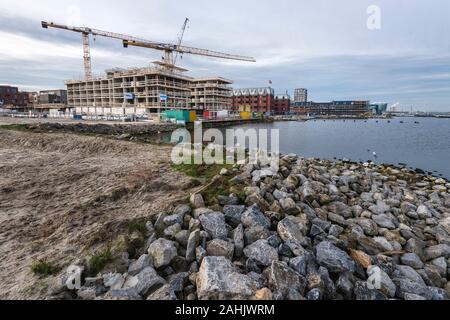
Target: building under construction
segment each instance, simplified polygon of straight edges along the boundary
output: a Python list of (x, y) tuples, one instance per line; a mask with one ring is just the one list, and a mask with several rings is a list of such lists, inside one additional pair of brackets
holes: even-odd
[[(83, 42), (83, 52), (85, 75), (84, 80), (71, 80), (66, 82), (68, 94), (68, 107), (78, 114), (97, 115), (117, 115), (121, 116), (132, 115), (147, 115), (151, 118), (159, 119), (164, 110), (180, 109), (195, 110), (200, 114), (204, 111), (214, 111), (231, 110), (232, 106), (232, 89), (228, 86), (233, 82), (220, 77), (196, 79), (184, 75), (185, 69), (176, 66), (177, 58), (185, 54), (240, 61), (255, 62), (254, 58), (181, 45), (189, 19), (186, 18), (178, 38), (178, 44), (162, 43), (121, 34), (84, 27), (75, 27), (42, 21), (41, 24), (44, 29), (54, 28), (81, 34)], [(163, 60), (154, 62), (156, 67), (122, 70), (113, 70), (107, 71), (105, 76), (98, 78), (93, 77), (92, 72), (90, 52), (90, 36), (99, 36), (122, 41), (125, 48), (132, 46), (146, 48), (165, 52)]]
[(175, 109), (194, 110), (201, 114), (205, 111), (232, 110), (232, 89), (228, 86), (233, 82), (219, 77), (200, 79), (195, 79), (179, 73), (165, 71), (160, 68), (153, 68), (146, 68), (122, 70), (109, 70), (104, 77), (87, 80), (71, 80), (66, 82), (68, 93), (68, 106), (78, 114), (95, 115), (99, 116), (116, 115), (124, 116), (129, 115), (147, 115), (151, 118), (158, 119), (163, 111)]

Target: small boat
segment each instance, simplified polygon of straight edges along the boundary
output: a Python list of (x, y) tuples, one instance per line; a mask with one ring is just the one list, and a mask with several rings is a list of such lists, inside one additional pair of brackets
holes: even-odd
[(421, 123), (417, 121), (413, 122), (416, 124), (420, 124)]
[(404, 121), (400, 121), (401, 124), (404, 124)]

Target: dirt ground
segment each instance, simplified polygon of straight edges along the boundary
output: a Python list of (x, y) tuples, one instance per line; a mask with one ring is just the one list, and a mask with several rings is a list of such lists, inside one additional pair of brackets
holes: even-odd
[(191, 191), (192, 180), (182, 174), (171, 169), (169, 160), (171, 148), (120, 141), (104, 138), (57, 133), (32, 133), (0, 129), (0, 299), (37, 299), (45, 297), (46, 283), (31, 273), (30, 266), (35, 260), (47, 260), (62, 266), (66, 266), (95, 246), (116, 236), (119, 229), (124, 227), (132, 219), (151, 216), (166, 210), (173, 204), (187, 197)]

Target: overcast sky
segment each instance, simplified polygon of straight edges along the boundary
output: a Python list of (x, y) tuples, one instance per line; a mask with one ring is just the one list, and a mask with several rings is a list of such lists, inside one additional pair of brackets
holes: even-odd
[[(241, 1), (181, 0), (136, 0), (131, 2), (111, 0), (44, 0), (36, 1), (0, 0), (0, 84), (18, 85), (22, 90), (38, 90), (64, 87), (64, 80), (83, 76), (83, 68), (81, 39), (79, 34), (57, 30), (45, 30), (40, 27), (41, 20), (84, 26), (138, 36), (147, 39), (175, 43), (185, 16), (191, 20), (184, 39), (185, 45), (256, 57), (256, 64), (185, 55), (180, 65), (190, 70), (190, 76), (207, 76), (218, 75), (234, 80), (234, 87), (255, 87), (268, 86), (271, 79), (277, 93), (292, 92), (295, 87), (308, 87), (311, 100), (320, 101), (347, 99), (365, 99), (399, 104), (407, 110), (412, 104), (417, 109), (441, 111), (450, 111), (450, 0), (315, 0)], [(161, 58), (161, 52), (140, 48), (123, 48), (119, 40), (96, 38), (91, 51), (94, 73), (99, 74), (110, 67), (139, 67)], [(369, 5), (377, 5), (381, 10), (381, 29), (371, 30), (367, 27)]]

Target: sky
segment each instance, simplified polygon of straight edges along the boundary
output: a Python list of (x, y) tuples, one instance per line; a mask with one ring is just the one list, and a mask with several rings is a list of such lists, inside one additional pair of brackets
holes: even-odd
[[(189, 76), (220, 76), (233, 80), (235, 88), (269, 86), (269, 80), (277, 94), (292, 93), (296, 87), (308, 88), (311, 101), (363, 99), (394, 104), (405, 110), (444, 111), (450, 111), (450, 1), (446, 0), (280, 0), (276, 1), (262, 0), (219, 1), (203, 0), (136, 0), (132, 2), (109, 0), (46, 0), (34, 1), (0, 0), (0, 84), (18, 85), (21, 90), (38, 90), (63, 88), (65, 80), (83, 77), (83, 57), (80, 34), (54, 29), (41, 29), (40, 20), (93, 28), (141, 37), (150, 40), (175, 43), (185, 18), (189, 18), (190, 22), (183, 41), (184, 45), (255, 57), (256, 63), (224, 60), (200, 56), (184, 55), (179, 65), (190, 70)], [(93, 73), (101, 75), (105, 69), (116, 67), (145, 67), (152, 61), (161, 59), (162, 52), (141, 48), (123, 48), (119, 40), (98, 38), (91, 42)]]

